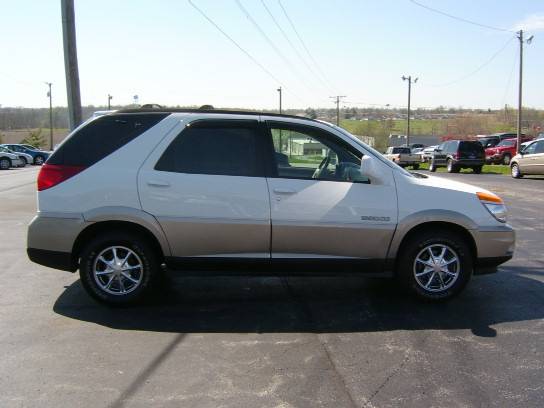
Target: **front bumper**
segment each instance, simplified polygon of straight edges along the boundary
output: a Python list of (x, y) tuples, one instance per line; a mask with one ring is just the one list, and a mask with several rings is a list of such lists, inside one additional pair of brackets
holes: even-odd
[(474, 274), (483, 274), (496, 272), (498, 266), (503, 263), (508, 261), (513, 257), (515, 246), (515, 231), (507, 224), (498, 226), (477, 230), (471, 231), (473, 237), (476, 245), (477, 255), (474, 270)]

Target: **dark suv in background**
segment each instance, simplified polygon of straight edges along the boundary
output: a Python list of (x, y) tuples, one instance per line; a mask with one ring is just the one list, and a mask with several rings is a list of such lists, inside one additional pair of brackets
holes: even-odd
[(451, 140), (445, 142), (438, 146), (433, 153), (429, 168), (432, 173), (439, 167), (447, 167), (448, 173), (457, 173), (463, 168), (470, 168), (477, 174), (481, 173), (483, 165), (485, 164), (485, 153), (484, 148), (479, 141)]

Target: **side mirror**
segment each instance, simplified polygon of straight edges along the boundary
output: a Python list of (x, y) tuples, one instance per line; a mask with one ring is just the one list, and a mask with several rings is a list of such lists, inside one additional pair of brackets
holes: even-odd
[(380, 169), (380, 167), (376, 161), (376, 159), (368, 155), (365, 155), (362, 157), (360, 171), (363, 176), (369, 178), (371, 182), (381, 181), (382, 175)]

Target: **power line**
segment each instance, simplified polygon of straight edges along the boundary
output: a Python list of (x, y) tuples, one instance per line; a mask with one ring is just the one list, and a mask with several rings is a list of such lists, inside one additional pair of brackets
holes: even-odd
[(431, 84), (428, 86), (435, 87), (443, 87), (458, 83), (474, 75), (480, 71), (492, 62), (510, 43), (516, 37), (512, 37), (500, 48), (487, 60), (481, 65), (474, 70), (467, 74), (461, 77), (451, 81), (445, 83), (437, 84)]
[(309, 89), (312, 90), (304, 81), (304, 79), (297, 70), (294, 69), (294, 65), (290, 61), (281, 51), (264, 31), (247, 10), (243, 5), (240, 0), (235, 0), (237, 4), (240, 9), (257, 30), (270, 46), (299, 80), (302, 83)]
[(485, 24), (480, 23), (460, 17), (453, 15), (431, 7), (423, 4), (415, 0), (408, 0), (412, 3), (427, 10), (456, 20), (469, 24), (497, 31), (508, 32), (513, 32), (513, 30), (506, 29)]
[(316, 74), (316, 73), (303, 57), (298, 50), (294, 45), (287, 34), (283, 29), (267, 5), (266, 6), (265, 0), (260, 0), (263, 6), (274, 23), (283, 36), (290, 46), (291, 48), (306, 67), (324, 86), (330, 89), (329, 87), (320, 76)]
[(295, 34), (302, 46), (306, 52), (306, 53), (315, 66), (317, 70), (322, 77), (326, 83), (330, 84), (330, 83), (326, 78), (316, 61), (313, 57), (305, 43), (300, 35), (297, 30), (294, 24), (280, 0), (278, 0), (278, 3)]
[(518, 59), (517, 58), (513, 58), (513, 63), (510, 72), (505, 90), (503, 95), (502, 104), (500, 105), (504, 105), (512, 90), (511, 87), (513, 76), (514, 70), (517, 65), (518, 61)]
[[(247, 51), (241, 46), (230, 36), (202, 10), (191, 1), (193, 0), (187, 0), (190, 5), (196, 10), (211, 24), (243, 53), (256, 65), (271, 78), (277, 83), (281, 85), (285, 88), (281, 81), (257, 60)], [(298, 99), (303, 102), (301, 98), (297, 95), (291, 91), (289, 92)]]

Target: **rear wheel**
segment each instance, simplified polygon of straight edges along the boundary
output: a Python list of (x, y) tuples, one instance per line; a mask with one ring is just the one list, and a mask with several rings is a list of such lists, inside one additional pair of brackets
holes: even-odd
[(420, 234), (405, 246), (399, 258), (397, 274), (403, 285), (420, 298), (437, 301), (450, 299), (462, 291), (471, 278), (473, 271), (473, 262), (470, 250), (461, 237), (454, 233), (445, 230), (443, 231), (428, 231)]
[(502, 161), (504, 165), (509, 165), (511, 160), (511, 155), (509, 154), (505, 154)]
[(160, 263), (157, 255), (150, 244), (143, 238), (126, 233), (113, 233), (108, 235), (99, 236), (90, 242), (81, 253), (80, 276), (83, 287), (92, 297), (101, 302), (112, 305), (123, 305), (136, 303), (142, 300), (149, 291), (160, 272)]
[(481, 174), (482, 170), (482, 166), (475, 166), (477, 167), (473, 167), (473, 172), (476, 174)]
[(447, 169), (448, 173), (457, 173), (459, 172), (459, 168), (454, 164), (452, 159), (448, 159), (447, 162)]
[(10, 168), (11, 166), (11, 162), (9, 159), (5, 158), (1, 158), (0, 161), (0, 169), (2, 170), (6, 170)]
[(523, 176), (517, 163), (515, 163), (511, 165), (511, 174), (513, 178), (519, 178), (523, 177)]

